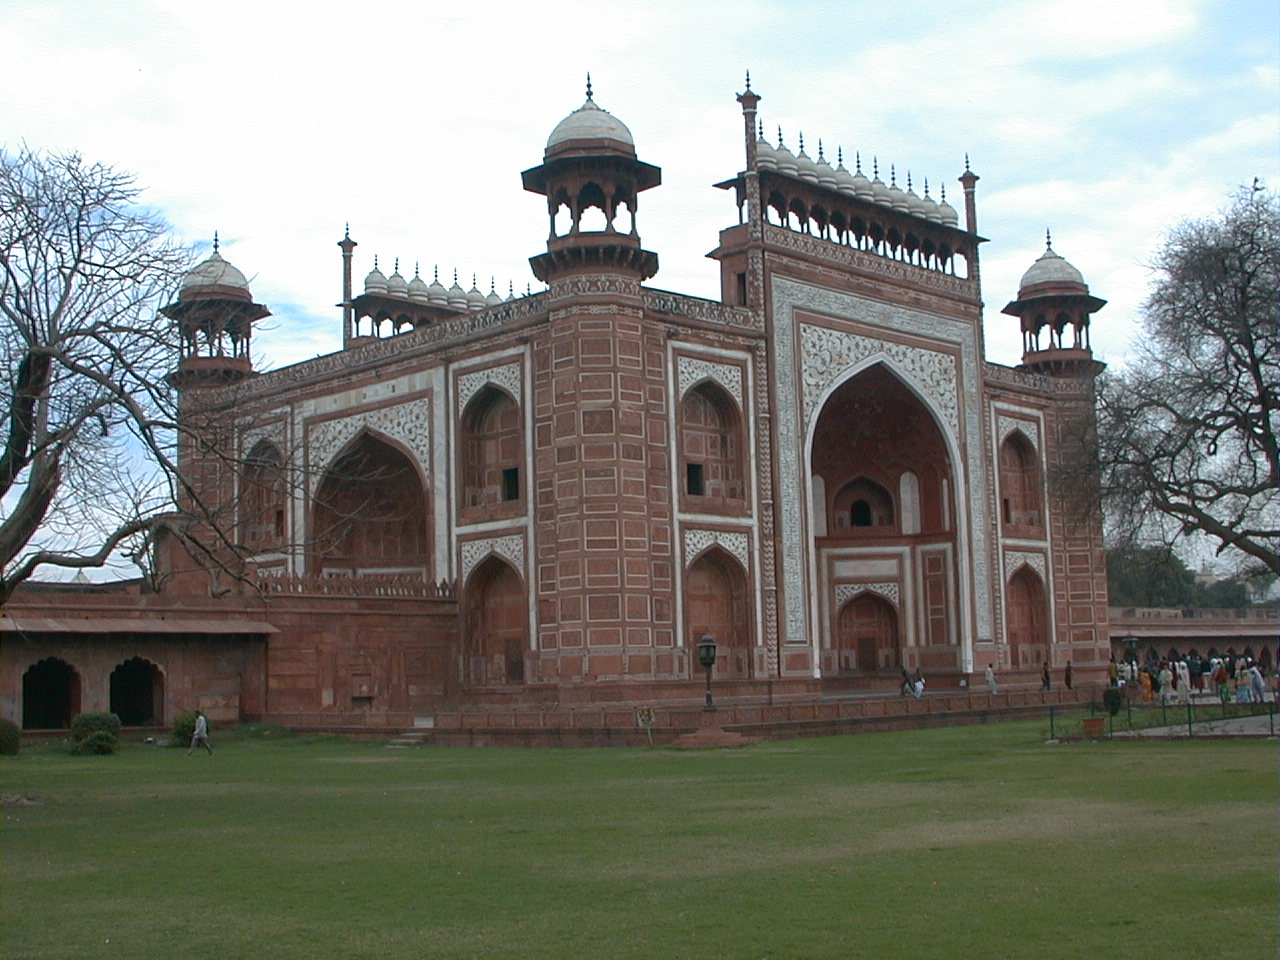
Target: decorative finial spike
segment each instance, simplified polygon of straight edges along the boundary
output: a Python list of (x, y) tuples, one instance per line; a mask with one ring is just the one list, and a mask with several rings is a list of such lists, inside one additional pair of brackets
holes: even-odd
[(746, 76), (745, 85), (746, 92), (751, 92), (751, 82), (749, 68), (746, 72)]
[(818, 147), (818, 159), (820, 162), (824, 161), (823, 141), (820, 137)]
[(349, 233), (349, 222), (344, 224), (344, 240), (350, 240)]
[(941, 202), (946, 203), (946, 186), (945, 182), (941, 184)]
[(896, 187), (896, 164), (891, 163), (891, 178), (890, 185)]
[(970, 173), (970, 160), (968, 152), (966, 150), (965, 157), (965, 171)]
[(420, 279), (420, 262), (415, 260), (415, 266), (414, 279)]
[(929, 185), (927, 177), (924, 180), (924, 197), (929, 199)]
[(783, 148), (783, 136), (782, 129), (780, 125), (778, 125), (778, 147), (779, 149)]
[(855, 151), (855, 166), (856, 172), (861, 173), (860, 151)]
[(1051, 239), (1050, 228), (1046, 226), (1046, 247), (1047, 249), (1051, 247)]
[(396, 257), (394, 263), (394, 272), (399, 274), (399, 259), (400, 258)]
[(878, 158), (873, 154), (873, 179), (879, 179), (878, 168)]
[(838, 145), (837, 151), (838, 165), (843, 165), (842, 146)]
[(765, 140), (764, 132), (763, 127), (763, 121), (759, 119), (758, 124), (758, 139), (762, 141)]
[(218, 232), (215, 230), (213, 241), (213, 252), (218, 254), (219, 250), (219, 239)]
[(433, 283), (438, 283), (438, 264), (433, 266)]
[(375, 254), (374, 259), (374, 270), (378, 270), (379, 267), (378, 262), (378, 256), (379, 255)]
[(906, 176), (907, 187), (908, 191), (912, 190), (912, 180), (910, 171), (908, 169)]
[(798, 135), (799, 150), (802, 154), (804, 151), (804, 143), (803, 132), (801, 131)]
[(587, 100), (592, 100), (593, 94), (591, 77), (588, 71), (586, 79), (586, 92)]

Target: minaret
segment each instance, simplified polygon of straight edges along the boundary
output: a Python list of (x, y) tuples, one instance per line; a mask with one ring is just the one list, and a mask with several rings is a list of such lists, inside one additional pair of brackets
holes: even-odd
[(343, 269), (342, 292), (342, 301), (340, 305), (343, 311), (343, 348), (346, 349), (355, 333), (354, 328), (353, 286), (352, 277), (352, 253), (358, 243), (349, 237), (349, 223), (344, 229), (344, 237), (336, 244), (342, 249)]
[(1054, 376), (1092, 376), (1102, 369), (1102, 365), (1093, 359), (1089, 335), (1090, 317), (1107, 302), (1091, 295), (1080, 271), (1052, 250), (1050, 234), (1046, 229), (1046, 249), (1021, 278), (1017, 299), (1003, 307), (1002, 313), (1020, 318), (1024, 352), (1021, 366), (1025, 369)]
[[(550, 227), (546, 253), (529, 258), (535, 277), (549, 284), (569, 274), (600, 273), (632, 276), (641, 282), (658, 272), (658, 255), (642, 248), (636, 224), (637, 195), (661, 183), (661, 169), (638, 160), (632, 135), (625, 124), (595, 104), (588, 75), (586, 102), (558, 124), (547, 141), (542, 165), (522, 172), (524, 189), (547, 197)], [(593, 207), (603, 213), (603, 230), (582, 230), (583, 215)], [(571, 222), (566, 233), (556, 234), (556, 215), (562, 207), (567, 208)], [(630, 213), (630, 223), (619, 224), (619, 214), (624, 206)]]
[(245, 275), (220, 256), (218, 239), (215, 233), (213, 254), (190, 271), (183, 279), (177, 301), (161, 308), (160, 313), (176, 323), (180, 336), (180, 359), (177, 369), (167, 377), (169, 382), (180, 390), (233, 383), (250, 376), (253, 372), (249, 348), (253, 322), (271, 314), (267, 307), (254, 302)]

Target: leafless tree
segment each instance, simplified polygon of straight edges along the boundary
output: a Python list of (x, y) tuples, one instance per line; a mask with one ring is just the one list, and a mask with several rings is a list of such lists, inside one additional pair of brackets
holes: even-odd
[(0, 440), (0, 601), (39, 568), (50, 565), (75, 568), (101, 566), (180, 519), (174, 509), (179, 481), (175, 453), (176, 402), (164, 379), (177, 357), (175, 331), (156, 311), (192, 259), (189, 251), (172, 240), (162, 219), (137, 203), (138, 191), (131, 176), (69, 155), (41, 155), (25, 147), (0, 154), (0, 359), (8, 397), (5, 428)]
[(1145, 335), (1132, 362), (1118, 373), (1103, 375), (1099, 393), (1098, 451), (1103, 500), (1112, 529), (1119, 541), (1138, 542), (1156, 535), (1203, 535), (1216, 543), (1218, 552), (1245, 558), (1244, 567), (1280, 573), (1280, 505), (1277, 500), (1277, 434), (1280, 429), (1280, 339), (1277, 328), (1277, 304), (1280, 300), (1280, 202), (1255, 181), (1218, 218), (1185, 222), (1175, 228), (1153, 264), (1157, 277), (1145, 310)]

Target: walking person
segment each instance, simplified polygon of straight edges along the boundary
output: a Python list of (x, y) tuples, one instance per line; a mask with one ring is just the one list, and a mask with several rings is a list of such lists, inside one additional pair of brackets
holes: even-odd
[(1042, 667), (1041, 682), (1041, 689), (1048, 692), (1051, 688), (1051, 678), (1047, 661)]
[(1064, 676), (1064, 683), (1067, 690), (1072, 689), (1073, 676), (1072, 671), (1072, 664), (1069, 660), (1065, 667)]
[(213, 752), (208, 741), (208, 725), (206, 717), (201, 711), (197, 709), (193, 736), (187, 753), (189, 757), (197, 746), (203, 747), (211, 757)]
[(995, 695), (997, 692), (997, 683), (992, 665), (988, 664), (985, 671), (985, 680), (989, 695)]

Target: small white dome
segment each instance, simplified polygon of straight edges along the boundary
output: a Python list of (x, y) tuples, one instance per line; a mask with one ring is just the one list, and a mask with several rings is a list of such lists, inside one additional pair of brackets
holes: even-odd
[(496, 290), (496, 284), (491, 280), (491, 288), (486, 298), (486, 306), (493, 306), (503, 303), (503, 298)]
[(784, 144), (779, 130), (779, 139), (774, 153), (777, 172), (794, 177), (797, 173), (797, 161), (795, 156)]
[(1022, 276), (1019, 286), (1020, 290), (1037, 284), (1051, 282), (1085, 285), (1084, 278), (1080, 271), (1054, 251), (1048, 244), (1045, 251)]
[(185, 276), (181, 284), (181, 290), (199, 287), (210, 287), (214, 286), (231, 287), (249, 293), (248, 283), (242, 272), (221, 257), (216, 248), (210, 257), (190, 270)]
[(563, 119), (553, 130), (545, 146), (548, 151), (560, 144), (574, 140), (608, 139), (618, 141), (634, 148), (634, 140), (627, 126), (607, 111), (597, 106), (588, 93), (588, 98), (582, 106)]
[(448, 293), (446, 289), (438, 280), (438, 267), (433, 274), (433, 281), (427, 288), (427, 297), (429, 303), (437, 305), (447, 305), (448, 301)]
[(796, 169), (796, 175), (801, 179), (813, 183), (818, 183), (819, 177), (815, 162), (804, 151), (803, 138), (801, 134), (799, 145), (799, 153), (795, 155)]
[(408, 295), (408, 284), (404, 277), (400, 274), (397, 261), (393, 274), (388, 277), (386, 283), (387, 295), (404, 297)]
[(473, 277), (473, 285), (466, 295), (467, 305), (470, 310), (479, 310), (484, 309), (487, 305), (485, 295), (477, 288), (474, 276)]
[(448, 302), (449, 307), (457, 309), (467, 309), (468, 305), (467, 292), (458, 284), (455, 271), (454, 282), (447, 292)]
[(756, 163), (757, 169), (764, 170), (776, 170), (777, 167), (774, 148), (761, 134), (756, 144)]
[(386, 294), (388, 290), (387, 277), (378, 269), (376, 258), (374, 267), (366, 277), (364, 283), (364, 289), (366, 294)]
[(407, 291), (410, 298), (417, 302), (428, 302), (429, 298), (429, 289), (427, 284), (422, 279), (416, 266), (415, 267), (415, 274), (408, 284)]
[(819, 141), (819, 156), (814, 165), (817, 173), (819, 185), (835, 190), (838, 186), (836, 171), (825, 158), (821, 141)]

